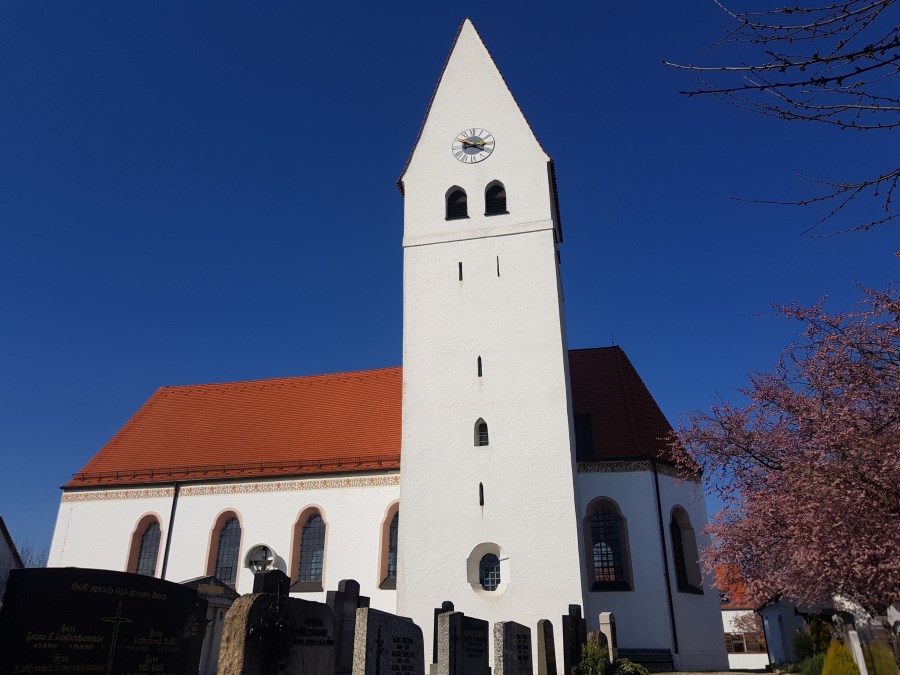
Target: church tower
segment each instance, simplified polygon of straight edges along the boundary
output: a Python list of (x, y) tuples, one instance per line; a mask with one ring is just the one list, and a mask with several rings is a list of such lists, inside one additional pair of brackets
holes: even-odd
[(569, 603), (585, 605), (573, 469), (573, 428), (564, 319), (557, 250), (561, 237), (552, 162), (539, 143), (470, 20), (466, 19), (459, 29), (400, 184), (405, 200), (404, 237), (403, 391), (398, 590), (398, 612), (424, 628), (427, 659), (431, 654), (432, 609), (449, 599), (458, 611), (492, 622), (511, 620), (530, 626), (535, 642), (537, 620), (551, 619), (557, 631)]

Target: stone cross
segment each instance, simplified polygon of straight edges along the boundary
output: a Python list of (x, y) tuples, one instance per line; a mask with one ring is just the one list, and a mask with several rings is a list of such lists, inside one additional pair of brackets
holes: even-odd
[(438, 616), (438, 650), (437, 675), (490, 675), (488, 640), (489, 625), (487, 621), (468, 617), (460, 612), (447, 612)]
[(533, 675), (531, 640), (531, 630), (527, 627), (512, 621), (494, 623), (493, 631), (494, 645), (494, 668), (493, 675)]
[(580, 662), (582, 645), (586, 644), (586, 620), (582, 617), (580, 605), (570, 603), (568, 614), (562, 617), (563, 650), (564, 658), (564, 675), (571, 675), (576, 665)]
[(369, 606), (369, 598), (360, 594), (360, 584), (351, 578), (339, 582), (338, 591), (328, 591), (326, 595), (326, 603), (332, 610), (334, 617), (335, 662), (335, 675), (349, 675), (353, 667), (353, 659), (356, 613), (358, 608)]
[(555, 644), (552, 624), (550, 620), (543, 619), (538, 621), (537, 628), (537, 671), (538, 675), (557, 675)]
[(352, 675), (359, 675), (424, 675), (424, 654), (423, 635), (421, 629), (409, 619), (370, 608), (358, 608), (356, 617)]
[(599, 627), (600, 633), (605, 639), (608, 650), (610, 662), (615, 661), (618, 657), (617, 640), (615, 618), (613, 612), (601, 612), (599, 616)]

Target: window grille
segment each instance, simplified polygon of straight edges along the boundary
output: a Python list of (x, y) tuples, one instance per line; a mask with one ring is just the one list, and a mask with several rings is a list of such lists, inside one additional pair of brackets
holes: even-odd
[(488, 425), (483, 420), (479, 420), (476, 424), (475, 433), (475, 446), (488, 446), (489, 442)]
[(496, 183), (486, 190), (485, 197), (485, 215), (494, 215), (507, 213), (507, 208), (505, 187), (500, 183)]
[(446, 207), (446, 220), (467, 218), (467, 196), (464, 190), (458, 189), (452, 192), (447, 198)]
[(497, 556), (491, 552), (482, 557), (479, 566), (479, 580), (482, 587), (488, 591), (493, 591), (497, 589), (501, 581), (500, 566), (500, 562)]
[(398, 536), (399, 513), (394, 515), (390, 525), (389, 532), (388, 560), (387, 569), (387, 578), (392, 579), (396, 579), (397, 573)]
[(241, 534), (241, 528), (238, 520), (232, 517), (227, 520), (221, 530), (219, 536), (215, 573), (214, 575), (224, 583), (233, 587), (236, 582)]
[(325, 523), (319, 514), (312, 514), (302, 528), (299, 570), (299, 582), (321, 582), (323, 573), (324, 555)]
[(593, 585), (595, 589), (610, 584), (627, 583), (624, 571), (621, 519), (617, 512), (610, 508), (601, 506), (594, 511), (590, 518), (590, 525), (592, 541)]
[(160, 537), (160, 530), (159, 523), (155, 521), (151, 521), (141, 537), (140, 549), (137, 564), (136, 573), (149, 576), (155, 576), (155, 572), (159, 549)]

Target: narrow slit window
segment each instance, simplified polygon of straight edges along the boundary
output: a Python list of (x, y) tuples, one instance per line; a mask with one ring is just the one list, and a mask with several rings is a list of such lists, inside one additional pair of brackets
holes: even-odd
[(475, 447), (489, 446), (489, 442), (488, 425), (483, 419), (479, 419), (475, 425)]
[(463, 271), (462, 262), (458, 262), (458, 280), (461, 281), (463, 280)]
[(507, 213), (507, 206), (506, 193), (504, 185), (498, 181), (496, 181), (488, 185), (485, 194), (485, 215), (497, 215)]
[(477, 375), (479, 378), (482, 377), (483, 373), (482, 363), (482, 359), (479, 355), (477, 358)]
[(484, 492), (483, 483), (479, 483), (479, 502), (480, 506), (484, 506)]
[(499, 256), (497, 256), (496, 259), (496, 268), (497, 276), (500, 277), (500, 273)]
[(465, 191), (459, 188), (451, 188), (446, 199), (446, 220), (461, 219), (468, 218), (467, 209), (467, 197)]

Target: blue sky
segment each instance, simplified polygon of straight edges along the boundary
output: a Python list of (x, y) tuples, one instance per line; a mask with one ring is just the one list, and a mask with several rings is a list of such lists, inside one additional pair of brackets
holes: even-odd
[(751, 370), (769, 368), (799, 328), (767, 314), (770, 303), (830, 298), (829, 308), (844, 309), (856, 301), (855, 280), (882, 289), (896, 274), (897, 228), (819, 239), (800, 234), (816, 217), (812, 211), (738, 203), (728, 197), (789, 198), (810, 193), (797, 172), (823, 178), (859, 178), (896, 160), (888, 139), (766, 120), (709, 98), (678, 95), (693, 79), (661, 66), (661, 59), (717, 62), (724, 53), (695, 50), (721, 37), (727, 21), (713, 3), (492, 3), (98, 2), (0, 3), (0, 454), (0, 512), (17, 542), (48, 549), (62, 485), (97, 451), (159, 386), (313, 374), (396, 365), (401, 362), (401, 246), (403, 201), (394, 184), (408, 155), (458, 23), (471, 16), (543, 145), (556, 160), (565, 241), (562, 256), (570, 347), (622, 345), (673, 424), (685, 410), (708, 407), (718, 396), (733, 398)]

